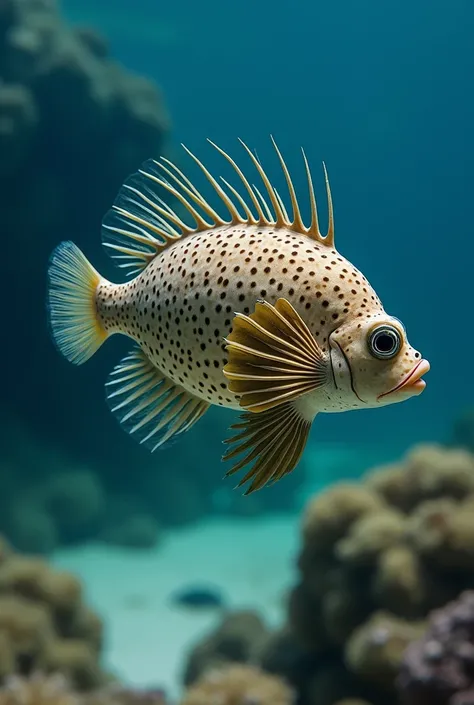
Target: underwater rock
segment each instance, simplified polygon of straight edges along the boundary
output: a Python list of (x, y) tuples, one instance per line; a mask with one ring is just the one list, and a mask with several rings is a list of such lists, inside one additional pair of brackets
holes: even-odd
[(161, 536), (161, 531), (157, 521), (149, 514), (142, 513), (125, 517), (120, 523), (111, 524), (102, 530), (100, 537), (103, 541), (110, 544), (120, 546), (127, 548), (146, 549), (153, 548), (159, 543)]
[(41, 496), (40, 501), (54, 521), (63, 543), (76, 542), (95, 534), (104, 512), (105, 496), (100, 480), (97, 474), (87, 469), (73, 469), (73, 470), (55, 475), (40, 487)]
[[(29, 324), (18, 331), (15, 363), (22, 371), (21, 382), (5, 379), (2, 398), (9, 400), (9, 416), (14, 408), (21, 409), (22, 417), (34, 431), (79, 461), (92, 457), (101, 472), (101, 478), (125, 475), (145, 457), (117, 432), (106, 405), (91, 395), (91, 389), (79, 379), (67, 388), (63, 381), (70, 373), (61, 369), (44, 318), (44, 279), (50, 251), (58, 241), (71, 238), (86, 242), (91, 233), (98, 232), (103, 215), (109, 209), (122, 182), (148, 158), (157, 158), (166, 152), (170, 121), (160, 88), (153, 81), (127, 70), (110, 56), (106, 40), (93, 28), (67, 26), (55, 1), (23, 0), (0, 0), (0, 205), (4, 230), (9, 233), (4, 255), (13, 262), (21, 242), (23, 268), (29, 281), (27, 288), (12, 271), (5, 273), (4, 284), (17, 304), (6, 316), (5, 325), (12, 330), (17, 328), (17, 310), (29, 310)], [(36, 478), (49, 479), (51, 472), (42, 455), (36, 459)], [(29, 433), (23, 435), (23, 447), (30, 442)], [(24, 403), (27, 396), (39, 403)], [(18, 468), (20, 459), (12, 458)], [(102, 385), (104, 376), (99, 372)]]
[(170, 600), (173, 604), (197, 610), (204, 609), (221, 609), (225, 607), (226, 602), (224, 597), (218, 587), (213, 588), (203, 585), (191, 585), (180, 589), (171, 594)]
[(195, 682), (200, 676), (211, 669), (237, 663), (247, 663), (251, 660), (254, 653), (261, 645), (268, 634), (268, 630), (261, 618), (256, 612), (243, 610), (232, 612), (224, 616), (217, 628), (192, 647), (185, 658), (185, 665), (182, 679), (184, 684), (188, 686)]
[(409, 645), (405, 653), (397, 682), (397, 686), (402, 705), (468, 705), (473, 702), (474, 688), (474, 592), (469, 591), (462, 594), (457, 600), (430, 614), (429, 624), (423, 636)]
[(283, 679), (273, 675), (266, 674), (256, 666), (237, 664), (230, 664), (221, 668), (210, 670), (188, 689), (179, 705), (209, 705), (213, 703), (221, 705), (296, 705), (296, 695)]
[(56, 548), (59, 542), (59, 535), (53, 519), (49, 513), (37, 502), (29, 498), (25, 499), (17, 498), (16, 503), (12, 503), (5, 515), (0, 519), (3, 529), (7, 534), (15, 549), (35, 554), (48, 554)]

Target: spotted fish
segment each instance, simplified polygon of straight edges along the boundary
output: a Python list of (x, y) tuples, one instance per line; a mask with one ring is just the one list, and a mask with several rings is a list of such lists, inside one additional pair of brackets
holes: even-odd
[(126, 283), (114, 284), (101, 276), (72, 242), (61, 243), (52, 254), (49, 270), (49, 313), (52, 335), (60, 351), (73, 363), (84, 364), (111, 335), (122, 334), (134, 339), (134, 348), (111, 373), (106, 385), (109, 403), (123, 427), (153, 450), (190, 429), (212, 405), (243, 410), (224, 459), (235, 459), (228, 476), (252, 464), (238, 486), (248, 483), (246, 494), (278, 480), (294, 469), (304, 450), (312, 422), (318, 413), (375, 407), (398, 402), (422, 392), (429, 364), (408, 342), (404, 325), (388, 313), (365, 277), (335, 249), (333, 207), (327, 175), (324, 168), (330, 222), (326, 236), (321, 235), (310, 169), (303, 152), (311, 215), (310, 225), (304, 224), (291, 176), (277, 145), (273, 142), (288, 188), (290, 212), (254, 153), (241, 142), (260, 180), (260, 188), (252, 184), (236, 162), (216, 144), (210, 143), (233, 168), (235, 181), (217, 180), (195, 155), (184, 148), (203, 173), (228, 216), (224, 218), (177, 166), (164, 157), (146, 162), (124, 184), (102, 224), (103, 245), (130, 278)]

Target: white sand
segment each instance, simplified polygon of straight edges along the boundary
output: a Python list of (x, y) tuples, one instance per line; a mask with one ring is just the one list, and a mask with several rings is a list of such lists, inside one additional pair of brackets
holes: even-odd
[(74, 572), (84, 580), (87, 602), (102, 615), (106, 624), (105, 664), (129, 684), (163, 687), (174, 696), (178, 694), (186, 650), (216, 624), (220, 615), (211, 611), (203, 612), (187, 610), (170, 604), (169, 597), (176, 589), (197, 583), (215, 586), (221, 589), (231, 608), (250, 608), (258, 610), (270, 625), (278, 625), (284, 620), (284, 598), (295, 577), (294, 566), (298, 545), (299, 518), (286, 516), (269, 519), (213, 520), (188, 529), (169, 533), (161, 545), (150, 551), (124, 550), (98, 544), (57, 553), (54, 560), (57, 567)]

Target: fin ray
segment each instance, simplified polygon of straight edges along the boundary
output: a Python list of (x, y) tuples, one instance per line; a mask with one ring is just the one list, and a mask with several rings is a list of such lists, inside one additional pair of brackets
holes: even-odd
[(253, 461), (255, 461), (252, 467), (239, 482), (237, 487), (241, 487), (249, 481), (251, 482), (244, 495), (247, 495), (289, 474), (296, 466), (302, 454), (308, 438), (312, 422), (303, 418), (291, 402), (287, 402), (276, 409), (270, 409), (260, 414), (246, 412), (241, 415), (243, 422), (237, 425), (244, 428), (244, 432), (236, 434), (225, 442), (236, 445), (223, 456), (224, 461), (231, 459), (240, 454), (249, 451), (243, 459), (233, 464), (232, 468), (226, 473), (226, 477), (233, 475)]
[[(324, 385), (328, 379), (329, 369), (327, 355), (323, 353), (303, 320), (287, 300), (279, 299), (274, 306), (265, 301), (257, 302), (254, 313), (249, 316), (237, 313), (233, 322), (233, 329), (226, 341), (229, 358), (223, 371), (228, 381), (228, 387), (230, 391), (240, 396), (240, 405), (244, 408), (258, 413), (297, 398)], [(268, 347), (281, 354), (271, 356), (271, 370), (268, 364), (269, 358)]]
[[(137, 439), (141, 443), (153, 451), (162, 446), (180, 434), (188, 430), (198, 421), (208, 408), (209, 404), (199, 399), (166, 377), (153, 365), (140, 348), (136, 348), (132, 353), (125, 356), (109, 375), (106, 388), (112, 387), (112, 391), (106, 395), (110, 408), (124, 429)], [(114, 401), (127, 394), (117, 405)], [(131, 372), (134, 378), (130, 382)]]
[(71, 362), (81, 365), (91, 357), (108, 337), (98, 319), (95, 298), (97, 288), (102, 279), (78, 247), (73, 242), (64, 242), (57, 246), (51, 257), (48, 272), (49, 283), (48, 292), (48, 309), (49, 321), (53, 339), (60, 352)]
[[(250, 159), (265, 188), (266, 196), (250, 182), (234, 160), (225, 151), (209, 140), (211, 144), (230, 165), (250, 198), (248, 203), (233, 185), (220, 176), (229, 193), (222, 188), (218, 181), (196, 155), (183, 145), (183, 149), (196, 164), (231, 217), (229, 221), (223, 219), (183, 171), (170, 160), (162, 157), (158, 160), (151, 159), (143, 163), (137, 172), (129, 177), (122, 186), (111, 208), (102, 221), (102, 240), (104, 246), (113, 259), (122, 261), (119, 265), (130, 276), (144, 269), (151, 260), (181, 237), (226, 225), (243, 224), (284, 227), (334, 248), (334, 220), (332, 199), (326, 168), (323, 164), (328, 204), (329, 222), (327, 235), (323, 237), (319, 229), (314, 191), (308, 164), (304, 151), (303, 156), (309, 191), (311, 214), (311, 223), (309, 227), (304, 226), (296, 193), (289, 170), (273, 137), (272, 142), (282, 169), (291, 203), (291, 219), (282, 197), (273, 185), (259, 160), (241, 139), (240, 142)], [(177, 212), (183, 209), (192, 221), (192, 225), (188, 223)], [(178, 208), (173, 207), (166, 201), (171, 197), (178, 202)], [(245, 212), (242, 216), (238, 206)]]

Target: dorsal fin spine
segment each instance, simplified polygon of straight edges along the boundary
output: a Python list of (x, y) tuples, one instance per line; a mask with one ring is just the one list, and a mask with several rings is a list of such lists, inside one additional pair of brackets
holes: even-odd
[[(309, 193), (311, 222), (307, 228), (302, 218), (294, 185), (287, 165), (273, 137), (272, 142), (285, 178), (292, 209), (291, 219), (281, 196), (268, 177), (258, 158), (243, 141), (239, 140), (250, 158), (265, 187), (265, 196), (255, 185), (251, 185), (242, 171), (227, 153), (210, 140), (208, 141), (230, 165), (249, 195), (251, 203), (247, 202), (237, 189), (221, 176), (220, 181), (228, 188), (228, 193), (198, 158), (183, 144), (184, 149), (197, 165), (229, 212), (232, 219), (224, 220), (192, 182), (174, 163), (161, 156), (159, 161), (149, 159), (123, 186), (115, 202), (103, 222), (103, 241), (105, 246), (114, 253), (112, 257), (129, 261), (118, 266), (126, 269), (136, 267), (129, 275), (141, 271), (152, 260), (172, 243), (183, 236), (223, 226), (248, 224), (290, 229), (334, 249), (334, 219), (332, 198), (326, 168), (323, 164), (328, 206), (328, 230), (326, 236), (322, 236), (319, 227), (317, 207), (312, 179), (306, 155), (302, 151)], [(194, 221), (194, 225), (188, 225), (169, 204), (158, 195), (149, 182), (171, 194), (184, 208)], [(204, 215), (210, 218), (211, 223), (205, 219)], [(239, 207), (245, 212), (242, 217)], [(252, 204), (257, 215), (252, 212)]]
[(191, 189), (182, 181), (169, 169), (159, 162), (156, 162), (157, 166), (172, 179), (182, 190), (185, 193), (199, 206), (205, 211), (208, 216), (212, 218), (214, 224), (222, 225), (227, 224), (210, 205), (197, 189)]
[(276, 214), (276, 221), (275, 223), (276, 227), (281, 227), (288, 225), (285, 221), (284, 216), (278, 201), (275, 195), (270, 181), (266, 173), (258, 160), (245, 143), (241, 140), (239, 140), (244, 148), (247, 152), (256, 168), (264, 184)]
[(185, 150), (188, 154), (195, 162), (199, 167), (229, 210), (229, 211), (233, 219), (229, 223), (220, 219), (220, 224), (228, 224), (240, 222), (240, 216), (235, 206), (231, 200), (223, 190), (209, 171), (197, 157), (186, 147), (182, 145)]
[(197, 210), (192, 205), (175, 187), (164, 179), (160, 179), (152, 174), (144, 171), (140, 169), (139, 172), (165, 189), (177, 199), (186, 209), (196, 222), (197, 229), (202, 230), (209, 229), (214, 225), (211, 223), (207, 223)]

